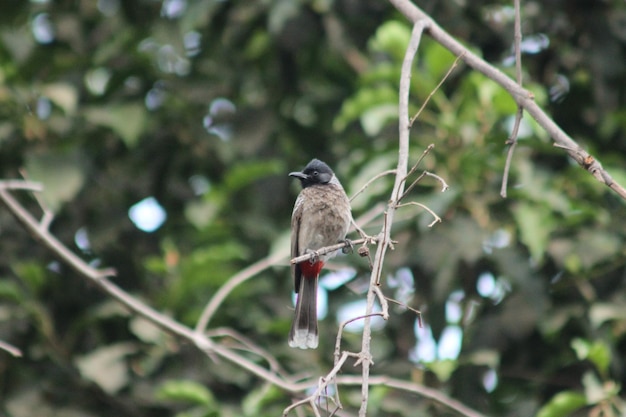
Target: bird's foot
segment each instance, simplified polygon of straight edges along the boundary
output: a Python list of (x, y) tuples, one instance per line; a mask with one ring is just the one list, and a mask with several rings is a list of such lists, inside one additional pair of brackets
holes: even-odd
[(342, 253), (347, 254), (352, 253), (353, 251), (354, 246), (351, 240), (349, 239), (344, 239), (342, 242), (346, 244), (346, 246), (342, 248)]

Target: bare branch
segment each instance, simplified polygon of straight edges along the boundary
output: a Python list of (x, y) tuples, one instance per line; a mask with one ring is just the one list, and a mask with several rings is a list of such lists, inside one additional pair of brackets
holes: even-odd
[(380, 173), (375, 176), (369, 180), (351, 197), (350, 196), (350, 201), (352, 201), (353, 200), (375, 181), (380, 178), (387, 175), (394, 174), (396, 173), (396, 171), (392, 169), (393, 170), (387, 170)]
[(12, 190), (26, 190), (35, 192), (39, 192), (43, 191), (43, 186), (41, 183), (24, 180), (3, 180), (1, 186), (3, 189)]
[(12, 356), (17, 357), (22, 357), (22, 353), (21, 350), (14, 346), (8, 343), (1, 340), (0, 341), (0, 350), (3, 350), (11, 354)]
[(341, 249), (349, 247), (353, 245), (375, 243), (377, 238), (363, 238), (361, 239), (353, 240), (349, 240), (333, 245), (321, 248), (315, 251), (294, 258), (290, 260), (290, 264), (295, 264), (299, 263), (316, 258), (323, 255), (334, 252)]
[(267, 257), (255, 263), (240, 271), (232, 277), (223, 285), (219, 289), (214, 295), (204, 309), (195, 327), (195, 331), (201, 333), (205, 331), (209, 324), (210, 320), (224, 300), (236, 287), (251, 278), (257, 275), (264, 270), (274, 265), (279, 261), (284, 258), (284, 254), (279, 253)]
[(413, 61), (420, 43), (422, 33), (430, 24), (425, 20), (417, 20), (414, 25), (402, 66), (399, 93), (399, 135), (398, 158), (395, 181), (389, 204), (389, 209), (385, 211), (383, 226), (383, 232), (381, 232), (370, 278), (370, 285), (367, 295), (367, 300), (363, 331), (360, 362), (362, 366), (361, 399), (361, 405), (359, 409), (359, 417), (365, 417), (367, 413), (370, 368), (371, 362), (370, 346), (371, 334), (371, 320), (369, 316), (373, 313), (374, 302), (376, 295), (374, 288), (379, 283), (386, 251), (391, 243), (390, 226), (393, 222), (394, 210), (399, 198), (403, 193), (407, 171), (409, 151), (409, 117), (408, 108), (410, 83)]

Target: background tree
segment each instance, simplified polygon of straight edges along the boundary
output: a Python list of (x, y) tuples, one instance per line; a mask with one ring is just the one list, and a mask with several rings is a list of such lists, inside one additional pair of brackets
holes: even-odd
[[(55, 217), (49, 230), (90, 264), (116, 268), (115, 284), (190, 327), (195, 325), (209, 299), (239, 270), (287, 248), (289, 215), (297, 190), (285, 175), (317, 156), (331, 164), (351, 196), (379, 172), (394, 168), (398, 153), (397, 108), (401, 64), (411, 33), (411, 23), (390, 4), (376, 1), (295, 2), (103, 1), (93, 2), (15, 2), (3, 6), (0, 21), (0, 175), (8, 180), (24, 175), (45, 185), (41, 202)], [(497, 84), (460, 63), (436, 90), (457, 57), (428, 37), (422, 38), (410, 85), (411, 115), (436, 91), (410, 131), (412, 164), (430, 143), (436, 144), (420, 165), (446, 179), (451, 189), (443, 194), (437, 180), (422, 180), (409, 196), (440, 214), (444, 222), (431, 229), (432, 216), (409, 206), (398, 210), (391, 237), (398, 242), (385, 260), (383, 289), (387, 295), (423, 312), (421, 328), (414, 312), (392, 305), (388, 322), (376, 322), (372, 341), (373, 373), (425, 384), (487, 415), (548, 415), (623, 413), (625, 297), (622, 200), (568, 158), (528, 115), (523, 119), (511, 167), (507, 200), (499, 196), (508, 138), (516, 111), (515, 102)], [(231, 362), (215, 361), (127, 311), (32, 240), (6, 210), (0, 210), (0, 340), (22, 349), (22, 359), (0, 351), (0, 413), (12, 416), (62, 414), (101, 415), (278, 415), (295, 396)], [(522, 3), (522, 56), (524, 85), (561, 128), (598, 158), (619, 183), (626, 183), (624, 154), (626, 82), (624, 5), (623, 1)], [(234, 290), (211, 317), (210, 330), (236, 331), (269, 353), (290, 373), (316, 378), (331, 369), (338, 322), (361, 312), (369, 275), (367, 260), (352, 256), (339, 258), (335, 271), (322, 279), (329, 298), (318, 351), (298, 352), (286, 347), (291, 289), (286, 258)], [(424, 1), (417, 4), (455, 37), (513, 78), (513, 5), (507, 2)], [(450, 415), (442, 403), (373, 384), (369, 400), (370, 415)], [(357, 218), (386, 203), (394, 181), (386, 176), (374, 182), (352, 202)], [(340, 389), (345, 416), (359, 408), (358, 389)], [(359, 350), (360, 328), (344, 333), (343, 348)], [(37, 213), (39, 203), (26, 192), (18, 200)], [(372, 234), (380, 229), (380, 215), (365, 227)]]

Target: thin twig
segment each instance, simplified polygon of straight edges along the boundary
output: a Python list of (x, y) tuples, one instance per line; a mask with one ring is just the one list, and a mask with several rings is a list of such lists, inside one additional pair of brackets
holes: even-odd
[(464, 54), (466, 52), (462, 52), (461, 54), (457, 56), (455, 60), (444, 76), (440, 81), (436, 87), (431, 91), (415, 115), (411, 118), (409, 123), (409, 127), (412, 127), (414, 123), (426, 106), (432, 97), (444, 83), (458, 64), (458, 62)]
[[(436, 146), (433, 144), (429, 144), (424, 150), (418, 159), (412, 167), (408, 172), (406, 176), (405, 180), (415, 172), (422, 161), (434, 148)], [(404, 197), (405, 193), (400, 199)]]
[(347, 325), (359, 320), (363, 320), (367, 317), (382, 316), (382, 313), (376, 312), (377, 313), (372, 313), (368, 315), (363, 315), (352, 318), (341, 323), (338, 330), (335, 342), (334, 359), (335, 366), (339, 360), (341, 352), (341, 342), (344, 330)]
[(318, 408), (315, 402), (321, 395), (321, 394), (331, 382), (335, 379), (337, 374), (341, 369), (346, 361), (349, 357), (359, 357), (359, 355), (351, 352), (343, 352), (341, 357), (329, 373), (322, 378), (319, 379), (317, 388), (314, 393), (300, 401), (294, 403), (285, 409), (282, 415), (287, 416), (290, 411), (305, 404), (309, 403), (313, 409), (316, 417), (321, 417), (319, 413)]
[(350, 201), (352, 201), (353, 200), (375, 181), (380, 178), (387, 175), (394, 174), (395, 174), (396, 170), (394, 169), (390, 169), (392, 170), (387, 170), (380, 173), (376, 175), (365, 183), (351, 198), (350, 196)]
[[(45, 229), (48, 230), (51, 224), (54, 219), (54, 214), (52, 210), (50, 210), (40, 193), (33, 193), (33, 195), (42, 210), (43, 215), (39, 222), (40, 226)], [(20, 175), (26, 180), (24, 181), (29, 181), (28, 174), (25, 169), (20, 169)], [(43, 186), (42, 189), (38, 191), (43, 191)]]
[[(505, 143), (509, 145), (504, 170), (500, 194), (503, 199), (507, 197), (508, 180), (513, 153), (518, 143), (518, 137), (519, 129), (523, 115), (523, 106), (519, 104), (518, 105), (513, 126), (510, 136)], [(514, 0), (515, 19), (514, 28), (514, 42), (516, 77), (517, 83), (521, 89), (523, 85), (521, 57), (521, 42), (522, 38), (521, 29), (521, 19), (520, 0)]]
[(407, 309), (415, 313), (418, 317), (419, 318), (421, 318), (421, 311), (418, 310), (407, 305), (406, 303), (402, 302), (399, 301), (389, 297), (384, 296), (386, 297), (384, 298), (388, 301), (398, 305)]
[(195, 331), (201, 333), (206, 330), (212, 317), (224, 300), (232, 291), (236, 287), (251, 278), (257, 275), (264, 270), (274, 265), (279, 261), (284, 258), (284, 254), (278, 253), (269, 256), (259, 261), (240, 271), (219, 288), (204, 309), (195, 327)]
[(375, 292), (378, 298), (379, 302), (381, 306), (381, 316), (384, 320), (388, 320), (389, 318), (389, 309), (386, 297), (384, 295), (379, 285), (374, 287), (374, 292)]
[(403, 203), (396, 206), (398, 208), (411, 205), (415, 205), (420, 207), (429, 212), (434, 218), (434, 220), (427, 226), (430, 228), (434, 226), (435, 224), (440, 223), (442, 222), (441, 218), (433, 211), (425, 205), (417, 202), (406, 202), (408, 203)]

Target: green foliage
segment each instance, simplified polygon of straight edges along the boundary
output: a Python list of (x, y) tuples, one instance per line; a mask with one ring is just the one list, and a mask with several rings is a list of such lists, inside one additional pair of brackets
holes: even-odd
[[(286, 175), (316, 156), (330, 163), (350, 195), (379, 173), (396, 167), (399, 72), (412, 27), (389, 3), (366, 1), (269, 2), (169, 1), (157, 2), (10, 2), (0, 15), (0, 170), (3, 178), (19, 178), (22, 172), (45, 187), (40, 200), (56, 215), (49, 230), (79, 256), (91, 263), (117, 269), (116, 283), (151, 306), (192, 327), (215, 292), (237, 272), (272, 253), (288, 253), (289, 218), (298, 188)], [(508, 138), (517, 108), (513, 99), (495, 83), (459, 61), (436, 92), (457, 58), (424, 34), (414, 65), (410, 88), (410, 115), (426, 105), (411, 129), (410, 164), (415, 163), (429, 144), (435, 145), (406, 184), (427, 170), (446, 180), (451, 189), (443, 194), (436, 178), (425, 176), (402, 202), (425, 204), (444, 220), (431, 229), (432, 215), (412, 203), (398, 208), (392, 231), (395, 249), (387, 257), (381, 291), (422, 311), (423, 326), (417, 329), (415, 313), (392, 305), (390, 320), (372, 335), (375, 374), (423, 382), (488, 415), (562, 416), (601, 411), (607, 416), (625, 415), (621, 389), (626, 382), (621, 355), (626, 335), (623, 202), (567, 157), (528, 114), (524, 115), (511, 169), (507, 200), (499, 196)], [(0, 386), (4, 412), (16, 417), (35, 415), (206, 416), (229, 415), (276, 416), (292, 401), (292, 396), (231, 363), (214, 361), (125, 310), (65, 266), (57, 263), (1, 208), (0, 219), (0, 339), (21, 348), (24, 359), (3, 359)], [(565, 14), (558, 3), (522, 4), (524, 41), (543, 33), (550, 41), (542, 50), (522, 53), (524, 86), (568, 134), (601, 160), (618, 182), (626, 184), (624, 90), (626, 83), (619, 1), (570, 3)], [(300, 377), (322, 375), (334, 366), (332, 354), (341, 309), (363, 298), (362, 283), (369, 274), (367, 260), (344, 255), (333, 262), (356, 269), (354, 281), (328, 292), (327, 318), (320, 323), (321, 347), (315, 352), (295, 352), (286, 346), (292, 288), (286, 261), (267, 269), (229, 294), (211, 320), (210, 330), (226, 328), (240, 333), (277, 358), (285, 372)], [(513, 78), (511, 5), (445, 1), (418, 2), (444, 29)], [(434, 402), (378, 385), (370, 390), (371, 415), (449, 415)], [(351, 202), (356, 219), (387, 202), (394, 178), (390, 174), (372, 183)], [(129, 207), (152, 196), (168, 215), (162, 227), (144, 233), (129, 219)], [(440, 354), (445, 327), (452, 325), (461, 328), (460, 355), (453, 359)], [(360, 388), (341, 386), (338, 391), (348, 415), (361, 404)], [(360, 333), (345, 332), (342, 349), (358, 349)], [(37, 217), (42, 213), (29, 193), (14, 193)], [(381, 217), (374, 217), (365, 231), (379, 233)], [(262, 367), (267, 361), (245, 352)], [(232, 347), (229, 337), (216, 340)]]
[(569, 416), (573, 412), (584, 406), (587, 403), (584, 395), (576, 392), (568, 391), (562, 391), (556, 395), (545, 405), (541, 408), (537, 414), (537, 417), (562, 417)]

